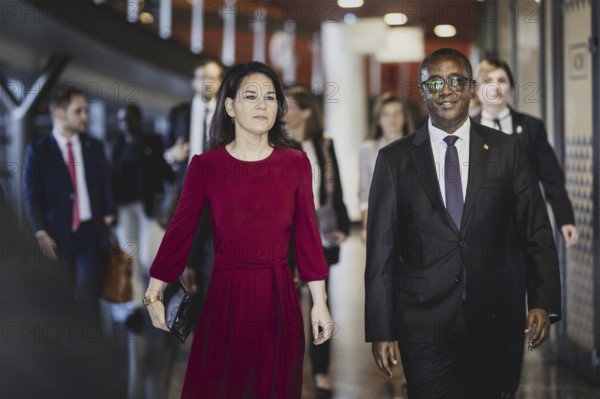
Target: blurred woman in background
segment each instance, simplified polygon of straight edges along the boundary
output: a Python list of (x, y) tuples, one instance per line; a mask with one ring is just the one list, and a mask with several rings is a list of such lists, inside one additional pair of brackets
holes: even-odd
[(414, 124), (407, 104), (396, 95), (391, 93), (384, 93), (377, 98), (374, 104), (372, 114), (372, 126), (370, 134), (367, 140), (361, 146), (359, 157), (359, 199), (362, 223), (361, 238), (366, 241), (366, 228), (368, 209), (368, 197), (376, 159), (379, 151), (382, 147), (396, 140), (405, 136), (414, 131)]
[[(285, 90), (285, 94), (288, 101), (288, 111), (285, 115), (284, 120), (294, 140), (301, 145), (302, 149), (307, 155), (312, 167), (313, 178), (312, 183), (314, 202), (326, 259), (328, 266), (338, 263), (339, 259), (340, 244), (344, 241), (349, 233), (350, 223), (343, 197), (339, 171), (332, 139), (324, 135), (322, 118), (319, 106), (313, 95), (307, 88), (297, 85), (290, 85)], [(329, 341), (321, 345), (310, 344), (310, 351), (312, 367), (317, 399), (332, 398), (332, 384), (329, 377), (329, 369), (331, 348)], [(330, 279), (326, 279), (326, 290)]]

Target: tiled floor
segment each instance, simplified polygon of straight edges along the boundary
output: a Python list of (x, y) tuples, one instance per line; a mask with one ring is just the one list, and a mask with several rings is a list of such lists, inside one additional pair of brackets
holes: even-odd
[[(332, 355), (331, 376), (335, 386), (335, 399), (397, 399), (406, 398), (400, 378), (396, 375), (391, 380), (379, 372), (373, 362), (369, 344), (364, 343), (363, 322), (363, 305), (364, 299), (363, 280), (365, 249), (357, 234), (353, 234), (344, 245), (342, 251), (342, 262), (331, 269), (330, 288), (330, 298), (333, 317), (339, 328), (335, 335)], [(547, 342), (544, 346), (536, 351), (526, 353), (523, 377), (518, 399), (585, 399), (600, 398), (600, 388), (591, 385), (558, 363), (553, 355), (552, 342)], [(171, 395), (169, 399), (178, 399), (189, 349), (189, 340), (182, 352), (173, 377)], [(313, 399), (313, 385), (309, 368), (309, 361), (305, 361), (303, 399)], [(304, 302), (303, 307), (308, 307)]]

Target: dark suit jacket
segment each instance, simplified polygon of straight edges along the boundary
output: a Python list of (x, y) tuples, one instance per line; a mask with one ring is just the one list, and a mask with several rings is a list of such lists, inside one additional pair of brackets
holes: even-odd
[[(168, 116), (169, 125), (165, 141), (165, 149), (172, 147), (180, 138), (189, 143), (190, 137), (191, 113), (191, 102), (179, 104), (171, 109)], [(179, 184), (183, 185), (184, 176), (187, 170), (188, 161), (187, 159), (181, 162), (178, 162), (172, 165), (173, 169), (177, 175)]]
[[(527, 256), (527, 282), (528, 304), (530, 308), (542, 308), (560, 318), (560, 286), (557, 255), (552, 231), (535, 174), (529, 164), (521, 143), (513, 137), (472, 122), (470, 134), (470, 156), (469, 179), (460, 231), (455, 227), (446, 210), (440, 192), (427, 125), (416, 132), (381, 149), (377, 158), (369, 200), (369, 215), (367, 229), (367, 259), (365, 275), (366, 303), (366, 341), (404, 341), (408, 329), (428, 331), (457, 322), (462, 305), (463, 275), (466, 267), (467, 298), (465, 314), (468, 322), (483, 323), (498, 317), (517, 320), (519, 316), (519, 301), (514, 299), (517, 288), (515, 268), (508, 237), (512, 233), (511, 216), (516, 220), (519, 242)], [(444, 338), (431, 333), (417, 338), (429, 341)]]
[(169, 126), (166, 138), (166, 144), (167, 148), (172, 146), (179, 138), (183, 138), (185, 141), (189, 141), (191, 117), (191, 102), (185, 102), (187, 103), (182, 103), (172, 108), (168, 114)]
[[(312, 140), (319, 166), (321, 177), (319, 194), (319, 203), (324, 205), (327, 200), (326, 183), (326, 179), (334, 179), (333, 206), (335, 210), (338, 224), (338, 230), (348, 235), (350, 230), (350, 221), (345, 204), (343, 201), (343, 195), (339, 170), (333, 142), (333, 140), (314, 137)], [(323, 139), (328, 141), (329, 156), (332, 164), (324, 168), (326, 162), (323, 152)], [(302, 144), (296, 141), (292, 141), (292, 148), (303, 151)]]
[(174, 178), (174, 172), (166, 162), (163, 155), (164, 151), (162, 140), (160, 136), (153, 134), (143, 134), (141, 140), (143, 147), (143, 151), (139, 160), (134, 164), (129, 164), (123, 157), (123, 151), (126, 145), (126, 140), (124, 134), (119, 134), (114, 144), (112, 153), (113, 161), (113, 174), (112, 178), (113, 186), (113, 190), (117, 204), (126, 203), (120, 194), (126, 191), (133, 184), (137, 184), (137, 181), (132, 181), (132, 178), (141, 178), (141, 199), (143, 202), (146, 215), (150, 217), (153, 216), (153, 208), (157, 194), (164, 192), (164, 182), (168, 181), (172, 182)]
[[(557, 158), (547, 139), (547, 133), (543, 122), (535, 117), (518, 112), (511, 108), (510, 110), (513, 124), (513, 131), (522, 142), (525, 147), (527, 155), (537, 175), (543, 186), (546, 197), (552, 208), (555, 218), (556, 223), (559, 227), (568, 224), (575, 224), (574, 212), (572, 206), (565, 188), (565, 180), (564, 175)], [(473, 118), (478, 124), (481, 120), (481, 113)]]
[[(202, 214), (188, 261), (188, 265), (197, 269), (204, 269), (209, 273), (212, 267), (214, 255), (214, 251), (212, 239), (212, 227), (207, 207)], [(181, 137), (185, 142), (190, 142), (191, 112), (192, 102), (186, 102), (173, 107), (170, 111), (168, 116), (169, 124), (165, 142), (167, 149), (174, 145)], [(188, 165), (188, 159), (181, 162), (177, 162), (172, 165), (173, 170), (175, 174), (176, 183), (182, 187)], [(203, 273), (196, 273), (199, 276)]]
[[(335, 211), (338, 224), (338, 230), (348, 235), (350, 230), (350, 221), (346, 207), (343, 201), (343, 195), (338, 164), (332, 139), (327, 139), (329, 142), (329, 154), (332, 164), (326, 169), (322, 168), (325, 164), (325, 158), (323, 154), (323, 138), (314, 137), (312, 141), (314, 146), (319, 165), (322, 178), (320, 184), (320, 196), (319, 200), (320, 204), (324, 204), (327, 199), (325, 183), (327, 178), (331, 178), (335, 179), (333, 198), (333, 206)], [(288, 259), (289, 264), (294, 268), (296, 264), (295, 260), (294, 245), (293, 246), (294, 238), (292, 233)], [(303, 152), (302, 144), (296, 141), (292, 141), (292, 148)]]
[[(340, 176), (339, 169), (332, 139), (323, 139), (316, 137), (312, 139), (320, 169), (321, 174), (320, 189), (319, 191), (320, 195), (319, 201), (322, 206), (327, 201), (326, 183), (327, 179), (334, 179), (333, 204), (336, 214), (339, 230), (347, 235), (349, 234), (350, 226), (350, 222), (346, 207), (343, 201), (343, 195)], [(331, 165), (327, 165), (323, 151), (323, 140), (328, 140), (329, 159), (331, 159)]]
[[(25, 196), (28, 215), (34, 232), (41, 230), (47, 231), (50, 236), (59, 243), (64, 243), (70, 240), (71, 234), (72, 214), (74, 191), (70, 176), (58, 146), (52, 134), (47, 134), (29, 145), (26, 151), (25, 164)], [(104, 216), (116, 214), (111, 185), (110, 172), (102, 143), (86, 134), (80, 134), (87, 187), (89, 196), (94, 230), (100, 234), (106, 231)]]

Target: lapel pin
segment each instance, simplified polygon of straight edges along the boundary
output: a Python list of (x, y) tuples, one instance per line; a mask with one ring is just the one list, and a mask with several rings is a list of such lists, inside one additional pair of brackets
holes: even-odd
[(520, 126), (517, 126), (516, 131), (517, 134), (521, 134), (522, 132), (522, 126), (518, 125)]
[(484, 150), (488, 150), (489, 148), (487, 144), (484, 144), (483, 148)]

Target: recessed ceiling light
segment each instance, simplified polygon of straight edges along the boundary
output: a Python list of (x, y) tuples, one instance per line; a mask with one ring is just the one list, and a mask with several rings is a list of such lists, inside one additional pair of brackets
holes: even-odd
[(436, 36), (444, 38), (447, 37), (451, 37), (455, 36), (457, 32), (455, 27), (452, 25), (446, 24), (442, 24), (440, 25), (436, 25), (434, 28), (434, 32)]
[(408, 21), (407, 15), (403, 13), (389, 13), (384, 15), (384, 20), (386, 24), (391, 25), (403, 25), (407, 23)]
[(337, 3), (339, 7), (344, 8), (357, 8), (363, 6), (364, 2), (363, 0), (338, 0)]

